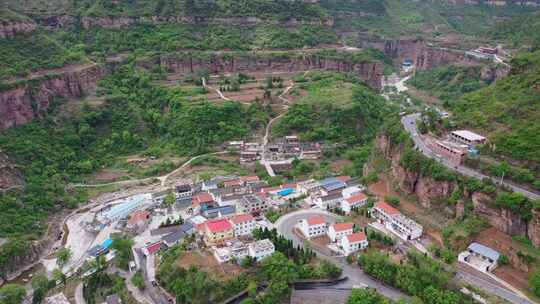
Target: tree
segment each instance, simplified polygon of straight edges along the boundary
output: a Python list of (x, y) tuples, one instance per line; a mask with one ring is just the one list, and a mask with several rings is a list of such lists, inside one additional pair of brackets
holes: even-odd
[(531, 277), (529, 281), (530, 288), (533, 293), (537, 296), (540, 297), (540, 269), (537, 269), (536, 271)]
[(347, 304), (390, 304), (391, 302), (390, 300), (379, 294), (376, 290), (372, 289), (353, 289), (349, 298), (347, 301)]
[(58, 284), (65, 284), (67, 278), (65, 274), (58, 268), (57, 268), (55, 269), (54, 269), (52, 274), (54, 282)]
[(168, 193), (165, 197), (163, 201), (164, 206), (166, 206), (168, 208), (173, 206), (176, 201), (175, 195), (172, 193)]
[(137, 273), (133, 276), (131, 280), (134, 286), (135, 286), (141, 290), (145, 289), (145, 282), (141, 271), (137, 271)]
[(0, 288), (0, 303), (3, 304), (20, 304), (26, 295), (26, 290), (23, 286), (16, 284), (6, 284)]
[(60, 249), (56, 252), (56, 256), (57, 260), (56, 261), (57, 265), (61, 268), (67, 264), (71, 258), (72, 257), (72, 253), (70, 249), (65, 247)]

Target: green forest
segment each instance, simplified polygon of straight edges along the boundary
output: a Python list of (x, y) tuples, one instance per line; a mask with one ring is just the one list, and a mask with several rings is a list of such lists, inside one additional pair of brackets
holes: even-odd
[(449, 104), (454, 119), (460, 127), (464, 127), (483, 130), (488, 136), (492, 153), (506, 156), (514, 159), (532, 162), (537, 165), (540, 161), (540, 100), (538, 93), (538, 86), (540, 82), (540, 51), (529, 53), (524, 53), (513, 58), (511, 62), (512, 67), (510, 75), (498, 81), (493, 85), (465, 95), (461, 98)]

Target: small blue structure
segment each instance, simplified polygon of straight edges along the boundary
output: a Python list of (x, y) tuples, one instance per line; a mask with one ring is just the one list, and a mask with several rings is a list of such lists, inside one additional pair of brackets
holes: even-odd
[(106, 239), (101, 245), (103, 247), (109, 249), (113, 243), (113, 240), (109, 238), (110, 239)]
[(326, 190), (327, 192), (331, 192), (336, 190), (346, 188), (347, 184), (339, 180), (334, 177), (330, 177), (330, 178), (323, 179), (320, 183), (322, 188)]
[(403, 67), (411, 67), (413, 64), (412, 60), (408, 59), (405, 59), (402, 64)]
[(286, 188), (282, 190), (277, 193), (279, 196), (284, 197), (289, 195), (295, 192), (295, 190), (291, 188)]

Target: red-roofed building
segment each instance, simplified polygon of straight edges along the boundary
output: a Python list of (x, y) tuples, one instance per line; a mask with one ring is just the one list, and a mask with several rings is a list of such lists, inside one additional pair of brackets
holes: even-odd
[(260, 180), (258, 176), (241, 176), (240, 179), (245, 185), (249, 185), (258, 183)]
[(240, 214), (231, 218), (230, 220), (234, 228), (234, 233), (236, 237), (245, 236), (251, 235), (253, 230), (254, 228), (255, 230), (255, 219), (252, 215), (248, 214)]
[(234, 179), (232, 180), (224, 181), (224, 187), (228, 187), (241, 186), (243, 185), (243, 181), (240, 179)]
[(386, 222), (391, 222), (392, 218), (400, 213), (399, 211), (387, 203), (385, 202), (379, 202), (374, 205), (374, 206), (370, 211), (371, 216), (379, 220), (379, 222), (383, 224)]
[(136, 211), (131, 214), (127, 223), (126, 228), (131, 231), (136, 232), (143, 230), (147, 225), (149, 221), (151, 214), (149, 211), (145, 210), (138, 210), (140, 211)]
[(193, 196), (192, 201), (192, 207), (195, 214), (196, 214), (202, 211), (200, 210), (205, 210), (209, 207), (215, 205), (215, 204), (214, 200), (211, 194), (206, 192), (203, 192)]
[(302, 232), (306, 238), (310, 239), (312, 238), (321, 236), (327, 233), (327, 226), (325, 218), (321, 216), (313, 216), (306, 219), (300, 220), (299, 228)]
[(234, 233), (233, 226), (228, 219), (223, 218), (223, 219), (212, 220), (205, 222), (205, 231), (204, 238), (207, 244), (212, 244), (221, 243), (225, 241), (234, 237)]
[(144, 250), (142, 250), (145, 255), (148, 256), (155, 253), (161, 249), (162, 242), (161, 241), (150, 244), (142, 249)]
[(340, 246), (343, 250), (346, 256), (347, 256), (359, 250), (362, 250), (368, 247), (368, 243), (366, 235), (362, 232), (357, 232), (359, 233), (353, 233), (345, 236), (340, 239)]
[(377, 219), (379, 223), (383, 224), (386, 228), (394, 233), (399, 237), (405, 240), (410, 240), (418, 238), (422, 235), (423, 231), (423, 227), (411, 219), (403, 215), (396, 209), (385, 202), (378, 202), (370, 211), (371, 216)]
[(364, 194), (362, 193), (358, 193), (356, 194), (351, 196), (341, 201), (341, 208), (347, 215), (351, 212), (353, 208), (357, 208), (366, 205), (368, 201), (368, 197)]
[(276, 193), (280, 191), (282, 189), (279, 187), (266, 187), (261, 189), (261, 193), (269, 194), (270, 193)]
[(354, 225), (353, 223), (335, 223), (337, 224), (330, 225), (327, 233), (331, 241), (334, 242), (339, 241), (342, 237), (353, 233), (353, 229)]

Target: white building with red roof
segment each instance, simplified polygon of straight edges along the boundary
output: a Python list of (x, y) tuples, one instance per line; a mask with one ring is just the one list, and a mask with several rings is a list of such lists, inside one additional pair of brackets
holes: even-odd
[(193, 213), (196, 214), (200, 213), (200, 212), (205, 210), (210, 206), (216, 205), (213, 197), (210, 193), (206, 192), (202, 192), (192, 197), (192, 205)]
[(234, 229), (234, 233), (235, 237), (248, 236), (250, 236), (255, 228), (255, 226), (256, 222), (254, 217), (250, 214), (239, 214), (229, 219), (232, 224)]
[(353, 209), (354, 208), (358, 208), (367, 204), (368, 200), (368, 197), (364, 194), (360, 192), (342, 200), (340, 204), (341, 209), (347, 214), (349, 214)]
[(241, 176), (239, 179), (241, 180), (243, 184), (247, 186), (247, 185), (251, 185), (256, 184), (260, 182), (260, 178), (257, 176)]
[(404, 240), (412, 240), (418, 238), (422, 235), (423, 231), (423, 227), (419, 224), (413, 220), (405, 216), (392, 206), (385, 202), (378, 202), (370, 211), (370, 215), (376, 219), (377, 219), (379, 223), (384, 225), (386, 229), (388, 229), (399, 237)]
[(344, 236), (352, 234), (354, 225), (353, 223), (336, 223), (329, 226), (327, 234), (331, 241), (334, 242), (338, 241)]
[(207, 221), (203, 224), (204, 234), (204, 239), (207, 244), (211, 244), (222, 243), (227, 240), (234, 238), (234, 231), (233, 226), (227, 218), (221, 218), (223, 219), (211, 220)]
[(321, 216), (313, 216), (306, 219), (300, 220), (299, 228), (306, 238), (310, 239), (324, 235), (327, 233), (327, 226), (325, 218)]
[(364, 232), (360, 232), (351, 234), (345, 236), (340, 239), (340, 246), (343, 250), (344, 254), (347, 256), (359, 250), (362, 250), (368, 247), (368, 241), (366, 236)]

